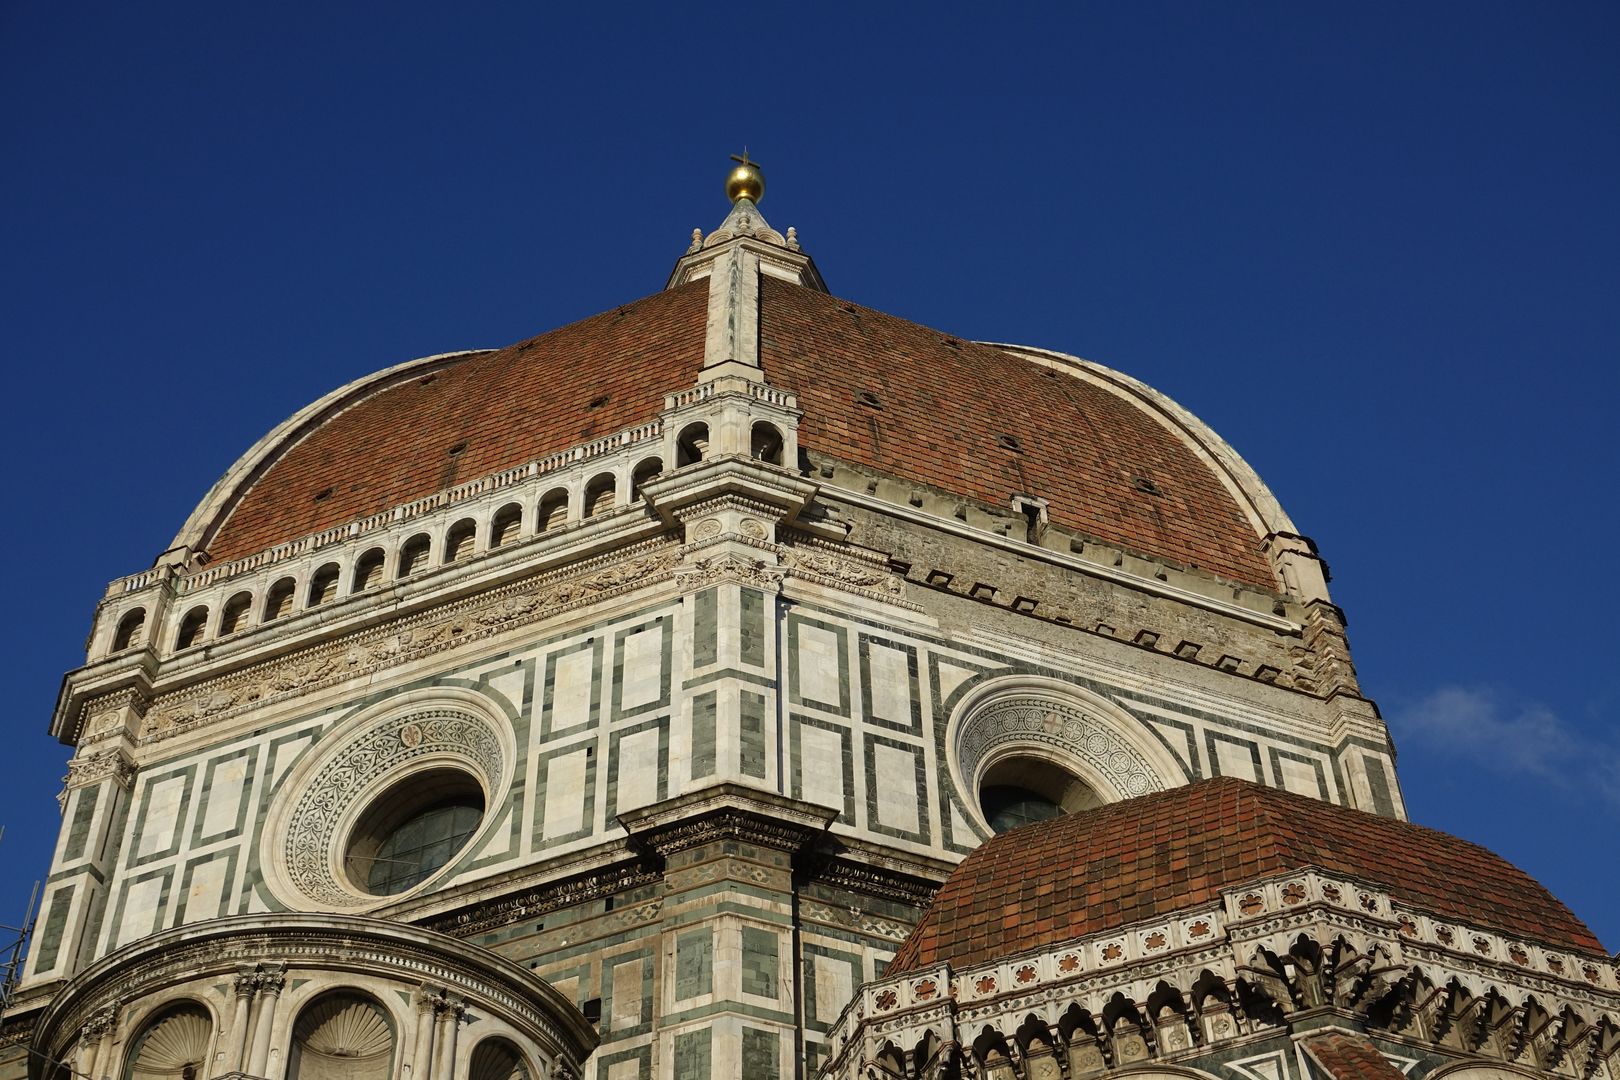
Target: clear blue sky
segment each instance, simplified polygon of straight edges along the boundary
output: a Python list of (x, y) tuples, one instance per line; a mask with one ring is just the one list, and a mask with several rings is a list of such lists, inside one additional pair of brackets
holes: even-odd
[(1615, 660), (1616, 394), (1620, 389), (1620, 6), (1605, 4), (1069, 4), (989, 12), (991, 5), (762, 5), (720, 8), (506, 4), (0, 3), (0, 345), (6, 357), (7, 660), (15, 674), (4, 718), (0, 923), (19, 917), (31, 880), (47, 871), (65, 752), (44, 734), (62, 672), (78, 663), (92, 608), (108, 579), (148, 566), (214, 479), (268, 427), (338, 383), (415, 355), (507, 343), (657, 290), (693, 228), (719, 222), (726, 155), (747, 145), (770, 179), (763, 210), (778, 228), (796, 225), (835, 293), (954, 333), (1074, 351), (1145, 379), (1201, 415), (1246, 455), (1329, 559), (1364, 683), (1391, 722), (1412, 817), (1489, 846), (1536, 874), (1616, 949), (1620, 938), (1620, 664)]

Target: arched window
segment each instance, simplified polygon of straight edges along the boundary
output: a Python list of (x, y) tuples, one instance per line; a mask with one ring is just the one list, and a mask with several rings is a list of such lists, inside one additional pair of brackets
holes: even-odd
[(144, 608), (138, 608), (126, 614), (121, 620), (114, 637), (113, 650), (120, 650), (141, 645), (144, 641), (146, 613)]
[(244, 591), (233, 595), (226, 603), (222, 610), (221, 621), (219, 632), (222, 636), (238, 632), (246, 627), (252, 603), (252, 593)]
[(568, 491), (560, 488), (547, 493), (540, 502), (537, 520), (537, 531), (544, 532), (563, 526), (567, 522), (568, 512)]
[(365, 552), (356, 563), (352, 583), (352, 592), (360, 592), (382, 584), (386, 553), (380, 548), (372, 548)]
[(279, 580), (272, 586), (267, 595), (263, 618), (266, 622), (286, 616), (292, 611), (295, 583), (294, 578), (288, 577)]
[(410, 575), (426, 567), (431, 545), (431, 539), (426, 533), (420, 533), (410, 538), (401, 549), (398, 571), (396, 576), (402, 578)]
[(522, 1055), (510, 1041), (496, 1036), (484, 1040), (475, 1047), (471, 1059), (468, 1076), (469, 1080), (530, 1080), (531, 1074), (525, 1064)]
[(702, 461), (707, 455), (709, 443), (709, 432), (708, 425), (703, 423), (692, 423), (682, 430), (677, 441), (677, 457), (676, 466), (679, 468)]
[(662, 469), (662, 461), (656, 458), (652, 458), (639, 463), (635, 468), (632, 474), (632, 480), (631, 501), (642, 498), (641, 489), (643, 485), (659, 476)]
[(199, 643), (203, 638), (210, 610), (204, 605), (200, 605), (188, 611), (182, 620), (177, 634), (175, 649), (186, 649)]
[(327, 603), (336, 598), (341, 568), (335, 563), (328, 563), (320, 567), (311, 578), (308, 599), (308, 606), (313, 607)]
[(391, 1075), (394, 1053), (394, 1034), (392, 1024), (382, 1008), (369, 998), (353, 992), (341, 991), (324, 995), (304, 1008), (294, 1025), (292, 1047), (288, 1063), (287, 1080), (387, 1080)]
[(148, 1022), (132, 1045), (123, 1075), (125, 1080), (201, 1080), (209, 1053), (213, 1026), (210, 1016), (201, 1006), (187, 1002), (168, 1007)]
[(444, 562), (450, 562), (471, 557), (474, 551), (477, 523), (470, 517), (459, 521), (453, 525), (447, 534), (445, 546)]
[(616, 505), (616, 478), (611, 474), (604, 473), (592, 479), (585, 489), (584, 514), (587, 518), (610, 512)]
[(779, 466), (783, 464), (784, 441), (781, 433), (775, 425), (765, 421), (757, 421), (751, 427), (750, 453), (753, 458), (770, 464)]
[(517, 539), (521, 528), (522, 518), (522, 507), (515, 502), (501, 508), (492, 518), (489, 542), (491, 548), (498, 547)]

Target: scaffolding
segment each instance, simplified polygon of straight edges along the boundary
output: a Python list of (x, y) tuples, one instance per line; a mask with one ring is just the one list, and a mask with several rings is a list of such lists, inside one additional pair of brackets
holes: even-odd
[[(0, 924), (0, 1019), (9, 1012), (15, 990), (21, 979), (26, 948), (34, 927), (40, 884), (36, 879), (21, 924), (15, 926)], [(0, 843), (4, 840), (5, 827), (0, 825)]]

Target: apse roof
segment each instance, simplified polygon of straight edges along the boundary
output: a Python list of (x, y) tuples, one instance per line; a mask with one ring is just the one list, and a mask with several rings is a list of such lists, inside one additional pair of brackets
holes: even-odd
[(965, 967), (1219, 901), (1221, 891), (1279, 873), (1312, 867), (1382, 886), (1399, 902), (1474, 926), (1563, 947), (1601, 952), (1602, 946), (1583, 922), (1533, 878), (1488, 850), (1432, 829), (1233, 778), (1216, 778), (1025, 826), (996, 836), (971, 853), (950, 876), (887, 970), (896, 973), (945, 963)]
[[(1213, 466), (1143, 401), (995, 346), (976, 343), (762, 274), (759, 295), (759, 354), (765, 381), (795, 394), (804, 413), (798, 438), (807, 451), (985, 504), (1009, 509), (1015, 494), (1046, 498), (1051, 522), (1127, 550), (1270, 590), (1277, 587), (1257, 534)], [(708, 282), (699, 279), (496, 351), (450, 357), (427, 372), (387, 376), (332, 404), (269, 450), (216, 515), (200, 544), (213, 562), (229, 561), (656, 418), (667, 394), (692, 387), (703, 364)]]

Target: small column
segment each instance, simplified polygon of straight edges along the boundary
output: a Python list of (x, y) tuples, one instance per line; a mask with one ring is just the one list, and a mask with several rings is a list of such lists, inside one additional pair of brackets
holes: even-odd
[(411, 1080), (428, 1080), (432, 1072), (431, 1063), (434, 1041), (434, 1030), (436, 1019), (435, 1004), (442, 992), (425, 984), (419, 988), (416, 997), (416, 1024), (411, 1059), (407, 1067)]
[(431, 1080), (451, 1080), (454, 1074), (459, 1028), (466, 1014), (465, 1002), (446, 998), (435, 1004), (437, 1023), (435, 1037), (434, 1062)]
[(256, 1077), (264, 1077), (269, 1058), (272, 1030), (280, 994), (285, 984), (285, 966), (272, 970), (260, 972), (253, 977), (258, 999), (253, 1029), (251, 1049), (245, 1071)]
[(235, 998), (231, 1022), (229, 1041), (222, 1072), (231, 1073), (243, 1071), (248, 1048), (250, 1011), (256, 988), (254, 969), (241, 967), (234, 984)]
[(107, 1006), (90, 1015), (82, 1030), (78, 1058), (80, 1071), (86, 1076), (100, 1078), (103, 1071), (110, 1071), (111, 1059), (107, 1043), (115, 1025), (117, 1012), (115, 1006)]

